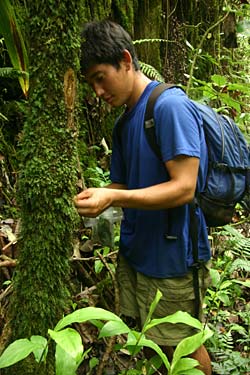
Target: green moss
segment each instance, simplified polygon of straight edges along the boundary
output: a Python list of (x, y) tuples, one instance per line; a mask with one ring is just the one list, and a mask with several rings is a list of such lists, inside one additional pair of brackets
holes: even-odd
[[(30, 89), (29, 98), (25, 111), (25, 122), (19, 149), (21, 164), (18, 186), (17, 200), (20, 208), (21, 230), (18, 244), (19, 250), (18, 264), (14, 280), (14, 290), (10, 308), (11, 318), (12, 340), (22, 337), (29, 337), (34, 334), (46, 336), (48, 328), (52, 328), (63, 315), (69, 304), (69, 282), (70, 268), (68, 260), (73, 250), (73, 238), (78, 219), (73, 203), (77, 178), (76, 119), (72, 122), (67, 121), (71, 115), (65, 105), (64, 92), (64, 74), (71, 67), (76, 73), (79, 66), (79, 32), (81, 13), (81, 1), (63, 1), (54, 6), (54, 1), (47, 0), (41, 5), (39, 1), (29, 0), (26, 3), (29, 21), (27, 25), (30, 37), (29, 43), (30, 67)], [(25, 374), (54, 374), (53, 356), (49, 355), (50, 360), (38, 371), (37, 366), (31, 358)], [(23, 363), (7, 370), (8, 374), (23, 375)]]

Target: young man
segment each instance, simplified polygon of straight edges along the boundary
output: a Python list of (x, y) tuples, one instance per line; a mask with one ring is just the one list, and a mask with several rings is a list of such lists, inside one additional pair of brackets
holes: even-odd
[[(82, 55), (82, 68), (88, 83), (99, 97), (114, 107), (126, 105), (126, 118), (121, 134), (114, 126), (111, 168), (111, 184), (105, 188), (89, 188), (79, 194), (74, 201), (80, 215), (94, 218), (110, 206), (123, 207), (124, 216), (121, 225), (120, 247), (117, 274), (120, 287), (121, 313), (139, 319), (142, 325), (158, 288), (162, 291), (163, 296), (154, 313), (154, 317), (163, 317), (180, 310), (194, 314), (194, 295), (192, 269), (193, 260), (191, 240), (189, 232), (190, 219), (188, 203), (192, 201), (196, 190), (201, 191), (204, 187), (207, 168), (207, 153), (200, 114), (194, 105), (180, 89), (172, 88), (161, 94), (156, 103), (154, 110), (154, 115), (157, 139), (161, 149), (162, 161), (154, 154), (146, 139), (143, 121), (147, 100), (154, 87), (159, 83), (149, 79), (139, 70), (139, 65), (131, 39), (123, 28), (111, 21), (101, 21), (87, 24), (83, 32)], [(174, 347), (184, 338), (195, 333), (189, 326), (182, 324), (162, 324), (148, 331), (147, 336), (163, 347), (170, 358)], [(210, 257), (207, 229), (202, 212), (197, 207), (196, 214), (199, 224), (198, 239), (199, 259), (205, 263), (200, 272), (200, 294), (204, 295), (208, 277), (208, 271), (205, 266)], [(206, 375), (211, 375), (210, 359), (203, 345), (191, 356), (200, 362), (200, 367)]]

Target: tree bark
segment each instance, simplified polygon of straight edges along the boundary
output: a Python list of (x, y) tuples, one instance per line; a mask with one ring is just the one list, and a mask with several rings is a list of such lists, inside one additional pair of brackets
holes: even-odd
[[(21, 223), (18, 264), (14, 282), (14, 291), (10, 305), (12, 340), (33, 335), (47, 336), (48, 328), (52, 328), (63, 315), (69, 306), (69, 278), (70, 274), (69, 257), (73, 250), (73, 235), (77, 218), (72, 199), (75, 193), (77, 171), (76, 146), (77, 128), (75, 118), (77, 71), (79, 67), (79, 31), (81, 12), (81, 1), (75, 0), (54, 1), (46, 0), (42, 2), (34, 0), (26, 0), (26, 9), (28, 13), (27, 30), (29, 44), (30, 72), (30, 89), (26, 113), (26, 118), (20, 146), (20, 154), (22, 166), (18, 184), (19, 186), (17, 197), (20, 209)], [(46, 363), (38, 366), (32, 357), (8, 369), (8, 375), (38, 374), (47, 375), (54, 374), (54, 360), (52, 351)]]

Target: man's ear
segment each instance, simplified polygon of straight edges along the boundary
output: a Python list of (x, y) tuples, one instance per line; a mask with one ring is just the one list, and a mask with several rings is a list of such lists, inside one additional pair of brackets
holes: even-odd
[(132, 57), (130, 53), (126, 48), (123, 52), (123, 61), (125, 64), (127, 68), (127, 69), (131, 68), (132, 64)]

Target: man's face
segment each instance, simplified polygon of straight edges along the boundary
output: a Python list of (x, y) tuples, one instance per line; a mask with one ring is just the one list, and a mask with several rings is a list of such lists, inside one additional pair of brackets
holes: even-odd
[(92, 87), (95, 92), (97, 96), (101, 98), (113, 107), (117, 107), (127, 103), (128, 99), (131, 94), (130, 79), (129, 71), (126, 67), (126, 63), (122, 61), (118, 70), (114, 65), (106, 64), (97, 64), (91, 67), (87, 72), (86, 77), (88, 84)]

